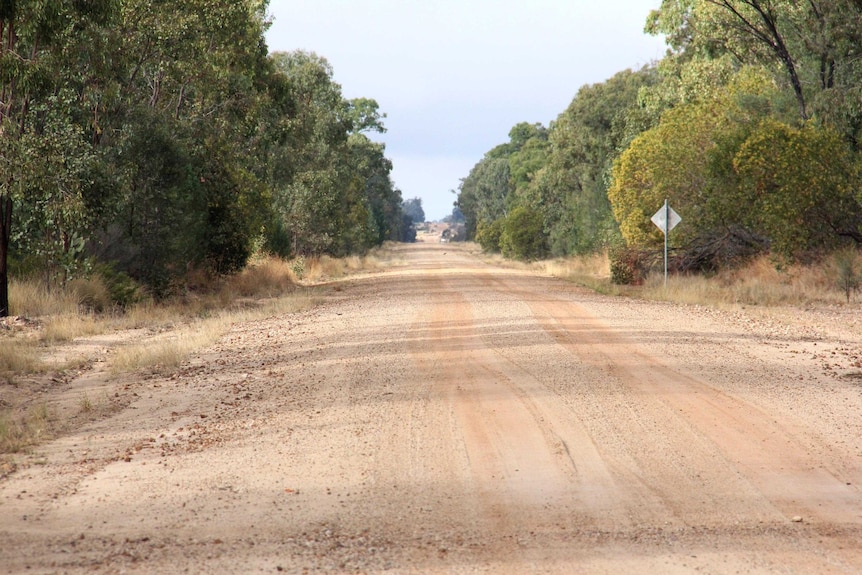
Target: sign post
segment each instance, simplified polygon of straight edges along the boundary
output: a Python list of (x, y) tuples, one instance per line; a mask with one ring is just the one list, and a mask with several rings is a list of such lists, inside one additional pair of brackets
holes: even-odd
[(669, 232), (681, 222), (681, 217), (670, 207), (667, 198), (663, 207), (652, 216), (651, 220), (664, 234), (664, 277), (665, 287), (667, 287), (668, 273), (668, 240)]

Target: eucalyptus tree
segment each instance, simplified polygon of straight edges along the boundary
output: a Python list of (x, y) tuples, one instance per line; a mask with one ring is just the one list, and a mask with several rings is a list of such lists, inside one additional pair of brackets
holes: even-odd
[(496, 157), (489, 153), (473, 167), (468, 175), (461, 181), (457, 203), (465, 217), (467, 234), (468, 238), (474, 238), (481, 224), (489, 224), (505, 217), (507, 212), (507, 200), (509, 193), (510, 164), (507, 157)]
[(10, 249), (13, 243), (21, 243), (53, 264), (59, 255), (63, 260), (59, 272), (69, 271), (73, 263), (72, 253), (80, 247), (89, 221), (86, 216), (85, 199), (88, 183), (85, 178), (92, 156), (85, 128), (88, 117), (95, 124), (97, 119), (86, 112), (90, 94), (100, 92), (100, 78), (90, 74), (97, 65), (94, 55), (103, 44), (104, 30), (111, 22), (116, 12), (116, 3), (108, 0), (83, 3), (22, 1), (0, 3), (0, 317), (9, 314), (8, 282)]
[(379, 245), (386, 241), (399, 241), (402, 236), (402, 198), (401, 191), (395, 187), (390, 175), (394, 165), (385, 155), (385, 145), (371, 140), (363, 134), (351, 134), (348, 141), (354, 171), (364, 184), (364, 200), (370, 220), (371, 244), (359, 247), (362, 249)]
[(474, 238), (480, 227), (487, 226), (506, 217), (513, 208), (523, 204), (526, 190), (546, 161), (548, 152), (548, 129), (539, 123), (534, 124), (522, 122), (510, 128), (509, 141), (494, 147), (471, 170), (467, 177), (461, 180), (456, 205), (463, 215), (468, 238)]
[(681, 268), (713, 269), (769, 249), (774, 256), (786, 259), (799, 259), (846, 242), (862, 240), (862, 205), (858, 199), (859, 163), (850, 145), (835, 129), (809, 122), (800, 128), (773, 115), (771, 105), (780, 90), (767, 70), (761, 67), (745, 67), (730, 82), (695, 101), (679, 104), (663, 114), (659, 124), (636, 138), (615, 163), (609, 197), (622, 234), (628, 246), (640, 249), (660, 246), (662, 237), (649, 218), (668, 198), (679, 213), (684, 214), (685, 223), (674, 235), (674, 243), (679, 250)]
[(666, 34), (676, 57), (686, 61), (694, 59), (713, 59), (728, 55), (741, 65), (771, 65), (782, 84), (787, 87), (796, 103), (798, 118), (803, 121), (815, 117), (839, 127), (857, 146), (862, 126), (862, 101), (857, 88), (862, 78), (862, 4), (857, 0), (813, 0), (802, 2), (787, 0), (663, 0), (660, 8), (651, 14), (646, 28), (655, 33)]
[(590, 252), (602, 248), (612, 241), (616, 234), (616, 229), (607, 195), (611, 166), (621, 150), (630, 142), (632, 126), (631, 119), (638, 111), (640, 93), (643, 88), (657, 84), (657, 74), (654, 68), (648, 67), (638, 71), (624, 70), (604, 82), (582, 87), (565, 110), (552, 125), (548, 136), (549, 142), (546, 164), (535, 176), (525, 195), (529, 204), (542, 213), (550, 239), (552, 253), (559, 255)]
[(350, 173), (345, 161), (348, 156), (348, 138), (352, 125), (349, 103), (342, 97), (341, 88), (333, 79), (333, 69), (326, 59), (313, 53), (298, 51), (287, 53), (275, 53), (271, 57), (277, 71), (284, 79), (284, 97), (289, 107), (284, 123), (285, 139), (277, 161), (281, 162), (279, 181), (274, 183), (275, 205), (279, 215), (280, 223), (290, 236), (293, 252), (300, 254), (335, 253), (339, 247), (343, 210), (343, 194), (347, 191)]
[(145, 281), (159, 293), (169, 289), (171, 279), (193, 266), (217, 272), (230, 272), (243, 266), (267, 211), (266, 187), (256, 166), (260, 108), (267, 63), (263, 34), (266, 25), (261, 6), (244, 1), (226, 3), (209, 0), (152, 3), (141, 0), (122, 0), (120, 20), (111, 33), (115, 37), (113, 79), (117, 87), (104, 96), (99, 140), (114, 178), (113, 194), (95, 253)]

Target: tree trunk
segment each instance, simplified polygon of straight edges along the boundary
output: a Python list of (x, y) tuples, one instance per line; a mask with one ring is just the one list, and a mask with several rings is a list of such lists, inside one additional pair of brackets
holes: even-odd
[(0, 196), (0, 318), (9, 316), (8, 275), (8, 251), (10, 239), (12, 209), (13, 205), (11, 196)]

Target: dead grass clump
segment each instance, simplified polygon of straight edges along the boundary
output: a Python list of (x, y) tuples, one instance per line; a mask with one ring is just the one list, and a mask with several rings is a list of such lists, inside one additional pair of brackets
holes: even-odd
[(346, 267), (343, 260), (337, 259), (325, 255), (318, 257), (305, 259), (305, 267), (301, 279), (311, 282), (323, 281), (325, 280), (339, 278), (344, 275)]
[[(387, 265), (385, 259), (389, 253), (384, 247), (361, 256), (353, 255), (342, 258), (335, 258), (325, 255), (313, 258), (298, 258), (291, 263), (292, 270), (297, 281), (301, 280), (309, 283), (313, 283), (342, 278), (348, 275), (377, 270)], [(384, 258), (380, 258), (383, 253)]]
[(49, 290), (41, 281), (16, 279), (12, 278), (9, 283), (10, 314), (15, 315), (33, 317), (52, 315), (77, 313), (79, 308), (79, 302), (76, 294), (66, 290)]
[(152, 369), (161, 373), (167, 373), (179, 367), (191, 354), (214, 344), (229, 328), (233, 319), (227, 315), (194, 322), (183, 328), (153, 337), (147, 340), (120, 349), (109, 359), (110, 371), (115, 374), (143, 369)]
[(655, 274), (649, 277), (640, 294), (650, 299), (669, 300), (685, 303), (709, 305), (737, 304), (765, 306), (800, 305), (815, 303), (839, 303), (842, 298), (842, 292), (838, 290), (828, 262), (809, 265), (795, 265), (779, 268), (765, 255), (754, 260), (744, 267), (722, 272), (712, 277), (696, 275), (670, 275), (666, 289), (662, 274)]
[(0, 414), (0, 453), (6, 454), (19, 453), (43, 440), (50, 435), (51, 416), (47, 405), (41, 404), (22, 412), (11, 410)]
[(70, 297), (72, 297), (76, 300), (78, 307), (93, 312), (102, 312), (110, 309), (114, 306), (110, 291), (100, 276), (94, 276), (90, 278), (77, 278), (69, 282), (66, 287)]
[(558, 259), (540, 262), (537, 264), (548, 274), (552, 276), (566, 279), (593, 278), (606, 279), (610, 277), (610, 267), (609, 258), (607, 253), (594, 254), (562, 259)]
[(12, 338), (4, 338), (0, 339), (0, 381), (11, 378), (16, 374), (34, 372), (38, 365), (38, 359), (32, 342), (22, 341)]
[(282, 259), (271, 257), (260, 259), (237, 274), (228, 278), (223, 289), (242, 297), (274, 297), (291, 291), (295, 286), (294, 275), (290, 263)]
[(64, 314), (51, 316), (45, 319), (43, 329), (40, 335), (40, 340), (45, 343), (57, 343), (71, 341), (77, 338), (100, 334), (105, 332), (108, 324), (89, 313), (80, 313), (78, 314)]

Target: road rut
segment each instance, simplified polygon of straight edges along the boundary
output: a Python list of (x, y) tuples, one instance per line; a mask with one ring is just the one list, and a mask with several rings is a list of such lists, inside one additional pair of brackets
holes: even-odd
[(821, 360), (862, 351), (862, 335), (850, 325), (825, 318), (753, 319), (744, 313), (604, 297), (534, 272), (487, 265), (460, 246), (421, 243), (397, 248), (400, 263), (384, 271), (330, 284), (326, 301), (311, 311), (235, 326), (220, 343), (191, 360), (170, 378), (135, 377), (113, 384), (130, 397), (129, 408), (41, 446), (33, 461), (0, 482), (0, 573), (218, 572), (223, 573), (862, 573), (862, 387)]

